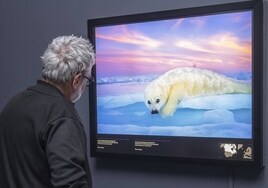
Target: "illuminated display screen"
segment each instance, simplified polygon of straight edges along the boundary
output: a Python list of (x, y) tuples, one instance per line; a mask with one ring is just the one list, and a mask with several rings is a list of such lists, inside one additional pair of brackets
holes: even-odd
[(259, 16), (255, 12), (257, 5), (250, 3), (237, 3), (232, 6), (228, 3), (224, 6), (213, 6), (196, 8), (191, 11), (187, 9), (159, 12), (153, 14), (144, 14), (98, 19), (88, 20), (89, 38), (93, 41), (96, 52), (96, 66), (94, 67), (95, 85), (90, 88), (91, 151), (93, 156), (111, 155), (118, 156), (139, 156), (172, 158), (188, 162), (202, 160), (228, 164), (254, 164), (259, 163), (259, 150), (256, 143), (260, 143), (261, 115), (260, 103), (261, 89), (256, 87), (254, 82), (262, 82), (261, 74), (255, 73), (262, 68), (262, 59), (255, 57), (259, 54), (255, 49), (262, 50), (261, 45), (256, 48), (258, 33), (258, 26), (254, 25)]

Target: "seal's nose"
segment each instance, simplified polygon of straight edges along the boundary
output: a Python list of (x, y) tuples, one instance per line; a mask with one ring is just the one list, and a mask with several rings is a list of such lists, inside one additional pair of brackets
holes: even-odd
[(151, 114), (158, 114), (158, 110), (153, 110), (152, 109)]

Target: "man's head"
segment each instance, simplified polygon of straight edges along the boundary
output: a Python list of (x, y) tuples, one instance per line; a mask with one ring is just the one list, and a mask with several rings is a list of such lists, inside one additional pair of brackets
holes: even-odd
[(81, 37), (72, 36), (61, 36), (54, 39), (51, 44), (49, 44), (44, 54), (41, 58), (42, 60), (42, 76), (44, 80), (56, 86), (61, 89), (67, 98), (73, 102), (79, 99), (83, 92), (86, 85), (87, 79), (91, 77), (91, 69), (95, 62), (95, 56), (92, 44), (87, 40)]

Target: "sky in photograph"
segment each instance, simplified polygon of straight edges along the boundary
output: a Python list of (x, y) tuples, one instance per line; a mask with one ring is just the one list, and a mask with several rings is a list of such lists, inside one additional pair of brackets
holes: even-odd
[(161, 74), (171, 69), (179, 67), (196, 67), (208, 69), (223, 73), (244, 72), (251, 72), (252, 56), (252, 11), (243, 11), (241, 12), (220, 14), (158, 21), (98, 27), (96, 29), (96, 47), (97, 73), (99, 77), (120, 76), (133, 76)]

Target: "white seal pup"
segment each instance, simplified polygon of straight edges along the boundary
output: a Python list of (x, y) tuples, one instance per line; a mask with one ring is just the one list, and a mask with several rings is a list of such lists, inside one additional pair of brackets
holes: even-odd
[(146, 86), (144, 94), (144, 102), (153, 115), (159, 113), (163, 116), (172, 116), (181, 100), (194, 97), (202, 96), (215, 95), (228, 94), (247, 93), (251, 93), (251, 84), (241, 81), (235, 80), (218, 73), (209, 70), (197, 68), (183, 67), (185, 68), (179, 68), (173, 69), (165, 73), (154, 80)]

